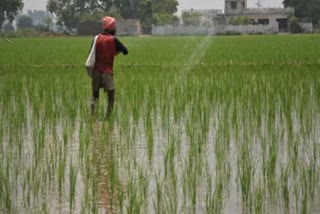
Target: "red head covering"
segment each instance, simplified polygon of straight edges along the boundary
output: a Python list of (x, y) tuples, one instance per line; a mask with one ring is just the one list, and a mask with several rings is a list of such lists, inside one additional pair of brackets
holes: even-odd
[(106, 16), (107, 17), (103, 17), (102, 21), (102, 25), (104, 30), (106, 29), (111, 30), (115, 30), (116, 28), (116, 19), (112, 17)]

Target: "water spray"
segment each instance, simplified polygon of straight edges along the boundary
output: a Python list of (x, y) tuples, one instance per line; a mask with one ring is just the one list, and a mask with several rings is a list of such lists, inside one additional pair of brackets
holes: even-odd
[(5, 38), (5, 41), (11, 44), (13, 44), (13, 42), (7, 38)]

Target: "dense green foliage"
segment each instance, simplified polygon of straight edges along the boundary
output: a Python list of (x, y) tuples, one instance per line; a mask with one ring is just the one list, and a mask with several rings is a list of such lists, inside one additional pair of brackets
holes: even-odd
[(101, 0), (97, 1), (85, 0), (49, 0), (47, 6), (48, 11), (55, 13), (58, 16), (59, 24), (63, 24), (70, 29), (75, 28), (80, 20), (100, 20), (103, 15), (110, 15), (117, 18), (132, 19), (138, 19), (141, 21), (144, 32), (147, 33), (151, 31), (151, 24), (158, 24), (166, 22), (175, 22), (177, 18), (173, 14), (177, 12), (178, 0), (138, 0), (134, 1), (130, 0)]
[(201, 21), (201, 14), (197, 12), (189, 11), (184, 11), (182, 14), (181, 18), (185, 26), (190, 26), (194, 25), (196, 26), (200, 25)]
[(102, 93), (97, 116), (90, 117), (91, 82), (84, 69), (84, 64), (92, 38), (69, 38), (16, 39), (1, 42), (0, 67), (0, 209), (6, 213), (97, 213), (113, 211), (119, 213), (315, 213), (319, 210), (320, 174), (319, 162), (320, 148), (319, 134), (320, 124), (320, 35), (296, 36), (282, 35), (277, 36), (191, 37), (143, 37), (119, 38), (129, 49), (129, 56), (117, 56), (115, 64), (116, 96), (115, 112), (111, 121), (101, 121), (105, 114), (106, 96)]
[(290, 32), (293, 33), (302, 33), (303, 31), (303, 30), (299, 22), (299, 19), (297, 17), (293, 16), (292, 17), (291, 16), (289, 20)]
[(19, 29), (28, 28), (32, 28), (33, 26), (33, 21), (30, 17), (26, 15), (21, 15), (23, 16), (19, 16), (17, 20), (17, 28)]
[(284, 0), (283, 3), (285, 7), (291, 7), (295, 9), (295, 16), (297, 16), (299, 18), (307, 18), (312, 19), (313, 23), (317, 25), (319, 25), (320, 17), (320, 0)]
[(154, 0), (156, 1), (152, 1), (153, 9), (153, 24), (158, 25), (177, 24), (178, 24), (179, 20), (177, 16), (173, 15), (177, 12), (178, 3), (179, 4), (177, 0)]
[(8, 22), (12, 22), (19, 11), (20, 10), (22, 9), (23, 5), (23, 1), (21, 0), (1, 0), (0, 3), (0, 27), (2, 27), (3, 22), (7, 19), (10, 21)]
[[(232, 18), (231, 19), (229, 22), (230, 24), (235, 25), (246, 25), (250, 24), (250, 19), (246, 16), (241, 16)], [(253, 24), (252, 22), (251, 24)]]

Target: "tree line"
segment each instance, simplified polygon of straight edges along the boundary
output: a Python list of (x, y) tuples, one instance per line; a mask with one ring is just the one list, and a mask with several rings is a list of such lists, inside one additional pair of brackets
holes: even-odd
[[(179, 20), (175, 13), (177, 12), (178, 0), (48, 0), (47, 5), (47, 10), (56, 16), (58, 25), (64, 26), (68, 29), (71, 30), (76, 28), (79, 22), (86, 21), (101, 20), (101, 17), (107, 15), (125, 19), (139, 19), (142, 25), (142, 29), (146, 33), (150, 32), (152, 24), (158, 25), (167, 23), (172, 24), (176, 24)], [(21, 11), (23, 7), (23, 0), (0, 0), (0, 26), (2, 26), (5, 20), (12, 22), (19, 11)]]
[(59, 24), (63, 24), (69, 29), (76, 28), (79, 21), (85, 21), (100, 20), (102, 16), (109, 15), (117, 18), (130, 19), (138, 19), (141, 21), (143, 32), (150, 32), (152, 24), (170, 23), (177, 22), (178, 18), (174, 14), (177, 12), (178, 0), (49, 0), (47, 6), (48, 11), (56, 14)]
[(302, 19), (306, 18), (311, 19), (314, 25), (319, 26), (320, 16), (320, 0), (284, 0), (283, 3), (284, 7), (291, 7), (295, 9), (295, 16), (298, 18)]
[[(152, 24), (156, 25), (169, 24), (174, 24), (178, 22), (178, 17), (174, 15), (177, 11), (178, 4), (178, 0), (48, 0), (47, 7), (47, 11), (55, 14), (59, 25), (63, 25), (70, 30), (76, 28), (78, 23), (81, 21), (85, 21), (100, 20), (102, 16), (109, 15), (119, 18), (128, 19), (139, 19), (142, 25), (142, 29), (146, 33), (150, 32)], [(295, 16), (300, 19), (305, 18), (311, 19), (314, 25), (319, 26), (320, 14), (320, 0), (283, 0), (284, 7), (293, 7), (295, 10)], [(21, 11), (23, 7), (23, 0), (0, 0), (0, 26), (2, 26), (5, 20), (12, 22), (19, 11)], [(188, 18), (198, 15), (196, 14), (183, 14), (181, 18)]]

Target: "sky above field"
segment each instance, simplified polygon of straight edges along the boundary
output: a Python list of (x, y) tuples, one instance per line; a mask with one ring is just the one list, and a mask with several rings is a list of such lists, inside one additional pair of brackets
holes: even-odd
[[(224, 7), (224, 0), (178, 0), (179, 2), (179, 9), (178, 14), (180, 14), (181, 10), (194, 8), (192, 9), (223, 9)], [(46, 6), (47, 0), (24, 0), (24, 13), (28, 10), (46, 10)], [(282, 7), (282, 1), (284, 0), (260, 0), (262, 6), (265, 7)], [(256, 2), (257, 4), (258, 0), (248, 0), (248, 7), (256, 7)]]

